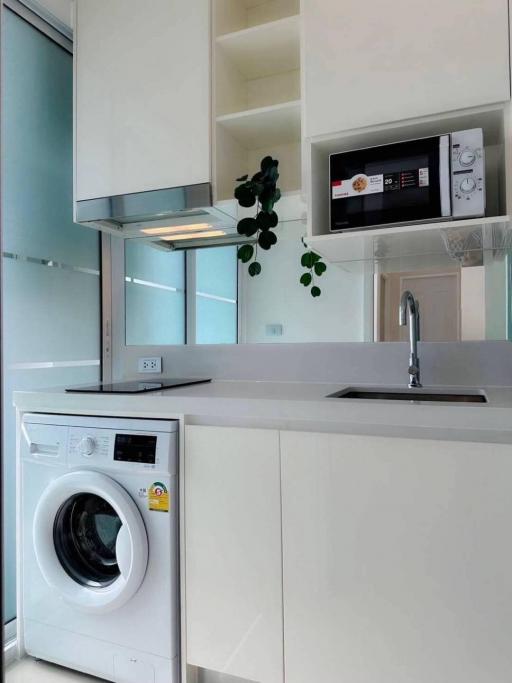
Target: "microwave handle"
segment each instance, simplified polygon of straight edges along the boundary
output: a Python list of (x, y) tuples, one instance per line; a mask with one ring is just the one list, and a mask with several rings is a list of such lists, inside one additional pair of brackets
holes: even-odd
[(450, 135), (442, 135), (439, 139), (439, 174), (440, 190), (441, 216), (448, 217), (452, 215), (451, 204), (451, 185), (450, 162), (450, 156), (451, 146)]

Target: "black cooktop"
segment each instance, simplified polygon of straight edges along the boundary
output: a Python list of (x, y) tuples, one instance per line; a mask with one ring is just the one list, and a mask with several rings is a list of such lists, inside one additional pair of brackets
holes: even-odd
[(67, 392), (74, 393), (92, 393), (115, 394), (121, 394), (144, 393), (153, 391), (157, 391), (189, 385), (210, 382), (212, 379), (184, 378), (167, 378), (155, 380), (137, 380), (121, 382), (108, 383), (104, 383), (88, 386), (79, 386), (66, 389)]

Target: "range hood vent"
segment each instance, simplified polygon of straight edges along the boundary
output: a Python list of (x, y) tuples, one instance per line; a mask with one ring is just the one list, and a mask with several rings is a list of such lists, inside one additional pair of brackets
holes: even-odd
[(236, 218), (213, 206), (211, 185), (207, 183), (195, 185), (155, 190), (101, 198), (77, 201), (75, 220), (79, 223), (126, 238), (146, 238), (153, 239), (157, 236), (166, 241), (173, 237), (175, 243), (193, 241), (207, 241), (214, 238), (236, 235)]

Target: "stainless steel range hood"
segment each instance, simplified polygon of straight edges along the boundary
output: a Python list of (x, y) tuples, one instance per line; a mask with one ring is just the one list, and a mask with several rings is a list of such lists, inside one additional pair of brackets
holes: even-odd
[(93, 199), (76, 201), (76, 222), (127, 238), (146, 238), (160, 241), (169, 242), (169, 248), (183, 241), (190, 241), (199, 244), (220, 238), (233, 238), (237, 235), (236, 228), (237, 221), (235, 217), (213, 206), (211, 185), (207, 183), (195, 185), (164, 189)]

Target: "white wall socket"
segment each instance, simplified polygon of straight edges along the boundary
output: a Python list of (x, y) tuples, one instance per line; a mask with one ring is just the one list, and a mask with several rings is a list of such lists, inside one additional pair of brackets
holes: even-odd
[(152, 373), (157, 374), (162, 372), (162, 357), (143, 357), (138, 359), (138, 373)]

